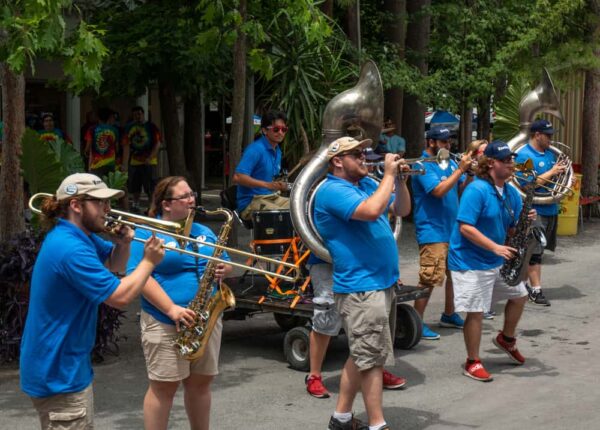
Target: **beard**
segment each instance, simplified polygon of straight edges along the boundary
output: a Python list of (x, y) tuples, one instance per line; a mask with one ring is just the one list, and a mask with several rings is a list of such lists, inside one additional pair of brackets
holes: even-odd
[(100, 217), (98, 214), (94, 215), (84, 208), (82, 212), (82, 216), (81, 221), (82, 225), (85, 229), (91, 233), (102, 233), (106, 232), (105, 223), (104, 217)]

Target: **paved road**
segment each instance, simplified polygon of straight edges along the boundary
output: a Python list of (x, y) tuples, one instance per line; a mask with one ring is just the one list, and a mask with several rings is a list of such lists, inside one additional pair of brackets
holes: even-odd
[[(549, 255), (544, 271), (545, 291), (552, 304), (551, 308), (539, 308), (528, 304), (519, 330), (519, 347), (528, 360), (524, 367), (514, 367), (491, 343), (492, 336), (501, 326), (502, 317), (485, 322), (481, 357), (496, 379), (486, 384), (462, 377), (460, 367), (466, 357), (461, 331), (441, 328), (442, 339), (438, 341), (423, 341), (411, 351), (396, 351), (397, 364), (390, 370), (409, 378), (408, 388), (401, 391), (386, 391), (384, 395), (385, 416), (393, 429), (500, 429), (526, 427), (534, 429), (596, 429), (600, 420), (600, 348), (597, 338), (600, 334), (600, 263), (600, 221), (593, 220), (585, 223), (585, 232), (574, 237), (560, 238), (557, 253)], [(283, 334), (269, 315), (259, 315), (247, 321), (226, 321), (221, 356), (221, 373), (214, 385), (212, 420), (213, 429), (324, 429), (335, 405), (335, 398), (320, 400), (308, 396), (304, 389), (304, 374), (288, 368), (282, 353)], [(135, 313), (137, 307), (132, 305), (122, 331), (129, 338), (121, 344), (121, 355), (95, 367), (96, 424), (98, 429), (136, 429), (142, 427), (142, 399), (147, 386)], [(29, 401), (18, 389), (18, 369), (4, 366), (0, 368), (0, 429), (36, 429), (37, 420)], [(347, 354), (344, 336), (333, 340), (324, 368), (324, 381), (334, 394), (338, 393), (340, 370)], [(412, 226), (406, 222), (401, 242), (402, 278), (408, 284), (415, 284), (417, 255)], [(170, 429), (188, 429), (180, 391), (173, 407)], [(442, 291), (436, 291), (425, 320), (433, 325), (442, 309)], [(354, 406), (359, 417), (366, 418), (360, 395)]]

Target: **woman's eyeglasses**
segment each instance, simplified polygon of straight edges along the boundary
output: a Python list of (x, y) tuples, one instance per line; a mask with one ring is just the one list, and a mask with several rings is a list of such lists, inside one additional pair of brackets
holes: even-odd
[(186, 200), (192, 198), (197, 198), (198, 195), (197, 192), (191, 192), (180, 196), (174, 197), (166, 198), (164, 199), (170, 201), (177, 200)]
[(267, 130), (271, 130), (275, 133), (280, 133), (278, 132), (287, 133), (288, 131), (288, 127), (286, 126), (269, 126), (265, 128), (269, 129)]

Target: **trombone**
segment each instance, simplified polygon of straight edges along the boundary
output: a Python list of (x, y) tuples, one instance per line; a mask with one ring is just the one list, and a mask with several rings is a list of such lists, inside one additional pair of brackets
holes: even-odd
[[(403, 160), (405, 165), (416, 164), (422, 166), (418, 168), (412, 168), (408, 170), (402, 171), (399, 170), (398, 175), (421, 175), (425, 174), (425, 170), (421, 163), (430, 162), (435, 162), (444, 170), (448, 167), (451, 154), (447, 149), (440, 149), (436, 156), (429, 157), (409, 158)], [(372, 162), (365, 162), (365, 166), (375, 166), (377, 175), (383, 176), (384, 172), (384, 160)]]
[[(294, 282), (300, 278), (300, 270), (297, 265), (279, 260), (224, 246), (204, 241), (184, 235), (187, 226), (192, 224), (186, 222), (186, 226), (176, 222), (162, 220), (130, 213), (118, 210), (112, 209), (105, 216), (105, 223), (106, 233), (110, 233), (119, 224), (126, 225), (135, 229), (140, 228), (156, 233), (168, 235), (176, 239), (182, 248), (163, 246), (166, 251), (172, 251), (229, 265), (287, 281)], [(286, 268), (288, 274), (293, 272), (294, 276), (284, 274), (215, 257), (184, 249), (187, 242), (193, 242), (200, 246), (207, 246), (217, 249), (221, 249), (229, 253), (251, 258), (264, 263), (271, 263)], [(35, 201), (41, 198), (52, 198), (53, 194), (43, 193), (38, 193), (29, 198), (29, 207), (35, 214), (41, 214), (41, 210), (34, 205)], [(134, 237), (133, 240), (143, 243), (147, 240)]]

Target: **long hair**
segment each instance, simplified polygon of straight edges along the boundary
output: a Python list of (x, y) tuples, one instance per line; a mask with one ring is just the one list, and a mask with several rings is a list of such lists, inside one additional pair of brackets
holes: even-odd
[(489, 180), (493, 180), (490, 174), (492, 158), (482, 155), (478, 160), (477, 165), (476, 172), (475, 172), (478, 177), (482, 179)]
[(70, 204), (70, 201), (74, 199), (81, 199), (85, 196), (79, 196), (58, 201), (55, 196), (43, 198), (40, 210), (41, 210), (40, 223), (44, 230), (49, 230), (57, 224), (59, 218), (67, 218)]
[(153, 195), (152, 195), (150, 208), (147, 214), (151, 217), (155, 217), (162, 214), (162, 202), (172, 197), (172, 189), (180, 182), (184, 181), (188, 182), (186, 178), (182, 176), (170, 176), (162, 179), (156, 186)]

